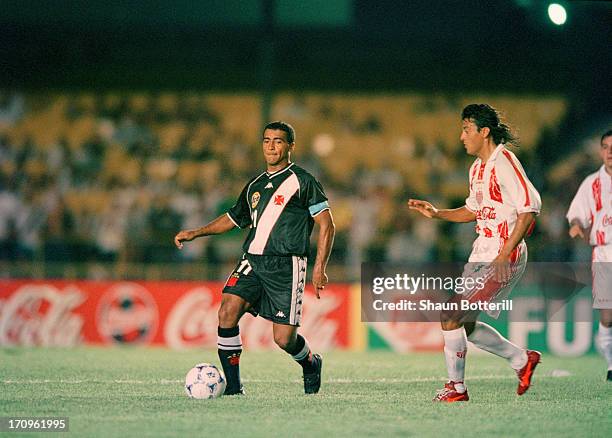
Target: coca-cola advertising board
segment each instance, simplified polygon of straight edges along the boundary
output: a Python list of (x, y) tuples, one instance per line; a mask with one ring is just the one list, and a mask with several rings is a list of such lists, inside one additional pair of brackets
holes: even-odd
[[(195, 347), (215, 348), (217, 340), (217, 312), (221, 297), (222, 282), (157, 282), (145, 281), (131, 282), (44, 280), (0, 280), (0, 346), (72, 346), (80, 344), (100, 344), (163, 345), (176, 349)], [(306, 288), (301, 332), (307, 337), (314, 348), (320, 350), (350, 347), (354, 321), (352, 314), (350, 285), (329, 284), (318, 301), (310, 287)], [(247, 314), (240, 322), (243, 344), (248, 348), (272, 348), (274, 344), (270, 322)]]

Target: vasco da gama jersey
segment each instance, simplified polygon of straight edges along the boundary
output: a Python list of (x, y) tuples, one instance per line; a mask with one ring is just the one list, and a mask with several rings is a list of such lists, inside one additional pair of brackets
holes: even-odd
[(242, 247), (246, 253), (258, 255), (295, 256), (308, 256), (310, 237), (314, 224), (313, 217), (329, 209), (328, 200), (321, 185), (311, 174), (291, 162), (286, 168), (273, 173), (265, 172), (251, 180), (243, 189), (236, 203), (227, 213), (232, 222), (240, 228), (250, 227), (250, 231)]

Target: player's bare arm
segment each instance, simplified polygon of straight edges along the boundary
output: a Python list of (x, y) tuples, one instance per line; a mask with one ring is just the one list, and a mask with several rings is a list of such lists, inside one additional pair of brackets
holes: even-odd
[(328, 282), (328, 278), (326, 272), (326, 268), (333, 244), (335, 233), (335, 227), (331, 213), (328, 209), (314, 217), (314, 221), (319, 227), (319, 233), (317, 243), (317, 253), (313, 270), (312, 281), (315, 288), (316, 295), (319, 300), (321, 291), (325, 287)]
[(228, 216), (227, 214), (223, 214), (208, 224), (200, 228), (192, 230), (182, 230), (174, 237), (174, 242), (178, 249), (183, 249), (183, 242), (189, 242), (199, 237), (211, 235), (221, 234), (233, 229), (235, 225)]
[(409, 209), (416, 210), (424, 216), (428, 218), (433, 218), (460, 223), (472, 222), (476, 220), (476, 214), (464, 206), (454, 209), (439, 209), (432, 205), (430, 202), (422, 200), (410, 199), (408, 202)]
[(528, 232), (532, 224), (535, 220), (535, 213), (531, 212), (526, 212), (518, 215), (516, 224), (512, 232), (502, 248), (499, 254), (492, 262), (496, 269), (496, 280), (500, 282), (505, 282), (511, 277), (510, 264), (510, 258), (512, 253), (517, 246), (524, 238)]

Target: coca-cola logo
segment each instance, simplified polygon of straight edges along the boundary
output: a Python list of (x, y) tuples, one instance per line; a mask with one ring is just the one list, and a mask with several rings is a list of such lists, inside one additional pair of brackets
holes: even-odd
[(181, 299), (179, 299), (169, 315), (164, 328), (164, 337), (169, 347), (179, 349), (193, 347), (212, 346), (216, 344), (217, 336), (217, 311), (216, 307), (213, 303), (213, 294), (207, 287), (198, 287), (186, 293)]
[(612, 225), (612, 216), (608, 216), (607, 214), (603, 216), (602, 225), (604, 226), (608, 226)]
[[(186, 289), (182, 283), (165, 285), (158, 283), (104, 283), (53, 281), (49, 283), (8, 280), (3, 282), (0, 291), (0, 346), (75, 346), (82, 342), (136, 344), (151, 342), (165, 343), (173, 349), (211, 347), (216, 346), (220, 294), (216, 291), (218, 284), (189, 284)], [(334, 290), (334, 286), (329, 286), (319, 301), (310, 290), (303, 295), (305, 308), (300, 331), (307, 337), (314, 350), (327, 350), (346, 343), (347, 289)], [(271, 321), (247, 314), (240, 321), (243, 343), (249, 349), (266, 349), (275, 348)], [(163, 324), (163, 336), (157, 336), (158, 327)]]
[(149, 342), (155, 334), (158, 324), (158, 310), (155, 301), (150, 293), (143, 287), (134, 283), (120, 283), (109, 289), (101, 298), (97, 308), (96, 315), (97, 327), (100, 334), (105, 341), (122, 344), (140, 344)]
[(81, 334), (84, 321), (82, 317), (71, 312), (85, 301), (87, 295), (74, 286), (68, 286), (61, 290), (47, 284), (29, 284), (19, 288), (10, 296), (0, 301), (0, 345), (5, 346), (19, 345), (24, 346), (60, 346), (64, 347), (78, 345), (81, 340)]
[(496, 218), (496, 214), (495, 209), (494, 207), (483, 207), (483, 208), (477, 211), (476, 216), (477, 220), (483, 220), (494, 219)]

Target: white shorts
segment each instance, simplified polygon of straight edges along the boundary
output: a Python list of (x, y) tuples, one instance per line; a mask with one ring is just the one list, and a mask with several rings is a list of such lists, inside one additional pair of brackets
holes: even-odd
[[(461, 299), (466, 299), (472, 302), (484, 301), (489, 302), (499, 302), (507, 298), (522, 276), (526, 268), (528, 255), (526, 244), (522, 241), (515, 250), (512, 257), (511, 268), (511, 276), (506, 282), (502, 283), (495, 280), (495, 275), (494, 268), (489, 264), (498, 254), (489, 254), (485, 261), (472, 261), (475, 257), (470, 256), (470, 262), (465, 265), (462, 277), (466, 278), (470, 277), (475, 279), (482, 278), (485, 282), (483, 287), (476, 287), (465, 291), (462, 295)], [(490, 310), (485, 313), (494, 318), (498, 318), (501, 310)], [(481, 253), (477, 259), (481, 259), (482, 255)]]
[(593, 280), (592, 295), (593, 293), (593, 308), (598, 309), (612, 309), (612, 245), (598, 246), (593, 248), (592, 274)]

